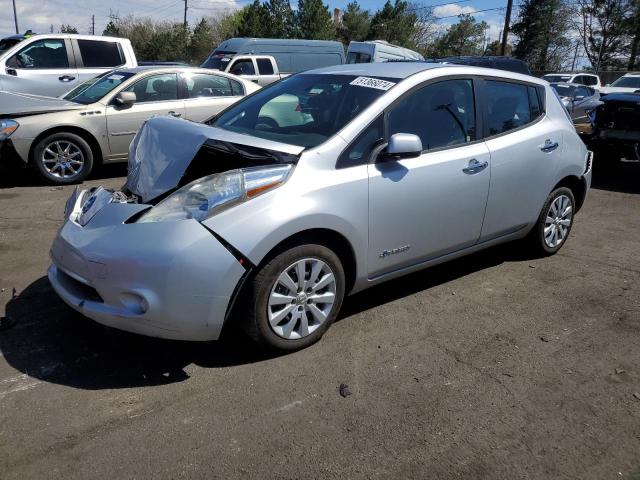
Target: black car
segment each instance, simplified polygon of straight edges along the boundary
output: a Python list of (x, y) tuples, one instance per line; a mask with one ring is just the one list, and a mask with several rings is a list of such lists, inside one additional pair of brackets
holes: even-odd
[[(609, 158), (617, 160), (640, 161), (640, 94), (634, 93), (613, 93), (601, 97), (602, 104), (589, 113), (590, 120), (592, 127), (592, 134), (587, 140), (589, 148), (595, 152), (595, 161), (598, 162), (598, 158)], [(607, 154), (597, 155), (600, 151)]]
[(528, 75), (532, 75), (526, 63), (521, 60), (510, 57), (502, 56), (450, 56), (452, 57), (447, 57), (427, 59), (428, 62), (444, 63), (473, 66), (496, 69), (508, 71)]

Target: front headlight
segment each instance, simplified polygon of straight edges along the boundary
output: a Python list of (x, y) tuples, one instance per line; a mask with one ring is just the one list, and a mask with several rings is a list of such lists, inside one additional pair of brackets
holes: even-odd
[(0, 119), (0, 141), (2, 141), (9, 137), (19, 127), (19, 123), (13, 120), (7, 119)]
[(293, 165), (274, 165), (274, 166), (250, 168), (234, 170), (201, 178), (181, 188), (142, 215), (137, 222), (174, 221), (178, 220), (191, 219), (202, 221), (222, 211), (281, 185), (285, 182), (292, 170)]

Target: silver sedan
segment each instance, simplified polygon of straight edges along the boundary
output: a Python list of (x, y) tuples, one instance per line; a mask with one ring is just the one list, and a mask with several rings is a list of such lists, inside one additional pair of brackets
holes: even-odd
[(588, 112), (594, 109), (602, 103), (600, 100), (600, 93), (596, 90), (590, 87), (567, 83), (551, 83), (552, 87), (558, 94), (563, 104), (569, 113), (574, 123), (578, 124), (589, 122)]
[(252, 82), (221, 72), (207, 69), (175, 67), (171, 68), (138, 67), (111, 71), (88, 81), (59, 98), (54, 98), (0, 91), (0, 142), (7, 144), (3, 150), (11, 152), (23, 162), (32, 165), (49, 183), (62, 184), (76, 183), (86, 177), (96, 164), (126, 161), (129, 145), (137, 131), (145, 120), (155, 115), (168, 115), (198, 122), (209, 118), (260, 87)]
[(217, 340), (226, 322), (239, 322), (251, 338), (271, 348), (294, 351), (318, 340), (337, 316), (345, 295), (511, 239), (527, 238), (528, 249), (541, 255), (553, 255), (564, 245), (591, 183), (591, 157), (548, 83), (530, 76), (476, 67), (397, 62), (337, 66), (296, 75), (262, 90), (227, 109), (208, 126), (162, 116), (147, 121), (130, 146), (128, 182), (121, 192), (100, 188), (74, 193), (66, 204), (64, 224), (51, 247), (52, 264), (47, 274), (54, 289), (69, 306), (104, 325), (158, 337), (189, 340)]

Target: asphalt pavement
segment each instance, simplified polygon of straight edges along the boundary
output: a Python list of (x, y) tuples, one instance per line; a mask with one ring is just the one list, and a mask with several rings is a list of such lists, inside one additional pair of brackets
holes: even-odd
[[(266, 355), (241, 335), (229, 329), (218, 343), (188, 343), (150, 339), (105, 328), (72, 311), (58, 299), (47, 282), (48, 251), (72, 188), (43, 186), (22, 171), (0, 170), (0, 315), (12, 319), (0, 333), (0, 478), (252, 478), (615, 479), (640, 479), (640, 165), (625, 165), (610, 172), (595, 171), (594, 186), (563, 249), (552, 258), (532, 258), (520, 244), (505, 245), (393, 281), (346, 299), (342, 315), (319, 343), (304, 351), (280, 356)], [(108, 168), (86, 184), (123, 185), (124, 166)]]

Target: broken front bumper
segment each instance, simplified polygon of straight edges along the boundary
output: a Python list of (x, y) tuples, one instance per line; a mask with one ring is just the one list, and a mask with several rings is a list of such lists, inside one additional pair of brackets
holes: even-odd
[(148, 223), (124, 223), (130, 218), (149, 206), (124, 203), (107, 204), (97, 212), (84, 227), (76, 222), (83, 195), (74, 195), (65, 222), (55, 239), (50, 252), (52, 263), (47, 274), (54, 289), (68, 305), (88, 317), (107, 326), (155, 337), (186, 340), (213, 340), (219, 337), (231, 297), (245, 270), (235, 257), (207, 230), (195, 220)]

